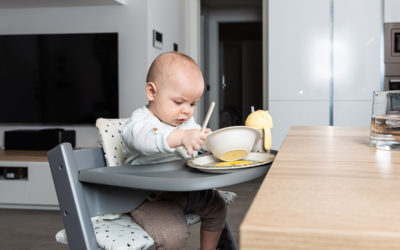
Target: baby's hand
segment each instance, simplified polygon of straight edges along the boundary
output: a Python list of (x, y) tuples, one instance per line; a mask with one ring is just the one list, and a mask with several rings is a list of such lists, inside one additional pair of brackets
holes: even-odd
[(187, 153), (187, 154), (192, 155), (194, 151), (199, 151), (204, 142), (207, 136), (206, 134), (211, 130), (207, 129), (203, 132), (199, 129), (190, 129), (188, 130), (183, 130), (182, 140), (181, 145), (186, 149)]

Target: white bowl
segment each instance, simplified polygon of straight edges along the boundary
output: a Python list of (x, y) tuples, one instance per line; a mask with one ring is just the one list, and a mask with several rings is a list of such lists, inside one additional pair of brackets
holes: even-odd
[(241, 126), (231, 126), (233, 127), (228, 127), (217, 130), (208, 135), (203, 145), (203, 149), (210, 152), (217, 158), (223, 161), (233, 161), (245, 158), (252, 149), (257, 141), (261, 138), (260, 132), (256, 129), (251, 127)]

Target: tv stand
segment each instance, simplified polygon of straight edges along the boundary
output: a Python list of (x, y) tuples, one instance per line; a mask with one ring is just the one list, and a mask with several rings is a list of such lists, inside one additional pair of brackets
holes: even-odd
[[(58, 203), (50, 170), (47, 158), (46, 151), (11, 150), (0, 149), (0, 208), (40, 209), (53, 210), (59, 210)], [(21, 173), (26, 173), (26, 176), (24, 175), (17, 176)], [(14, 172), (18, 175), (13, 176)]]

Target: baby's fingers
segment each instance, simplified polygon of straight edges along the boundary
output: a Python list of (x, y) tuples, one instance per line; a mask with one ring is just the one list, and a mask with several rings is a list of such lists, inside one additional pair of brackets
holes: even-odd
[(193, 148), (195, 151), (199, 151), (201, 148), (202, 147), (198, 144), (197, 144), (193, 146)]
[(200, 138), (203, 142), (207, 137), (208, 135), (205, 133), (201, 133), (200, 136)]
[(186, 150), (188, 155), (192, 155), (193, 153), (193, 148), (191, 147), (187, 147), (185, 148)]

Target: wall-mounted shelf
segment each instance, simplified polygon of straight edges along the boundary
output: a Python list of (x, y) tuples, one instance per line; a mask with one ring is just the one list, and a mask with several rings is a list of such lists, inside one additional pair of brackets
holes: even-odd
[(114, 5), (124, 5), (127, 0), (0, 0), (0, 9), (11, 8), (30, 8), (53, 7), (67, 7), (88, 6)]

